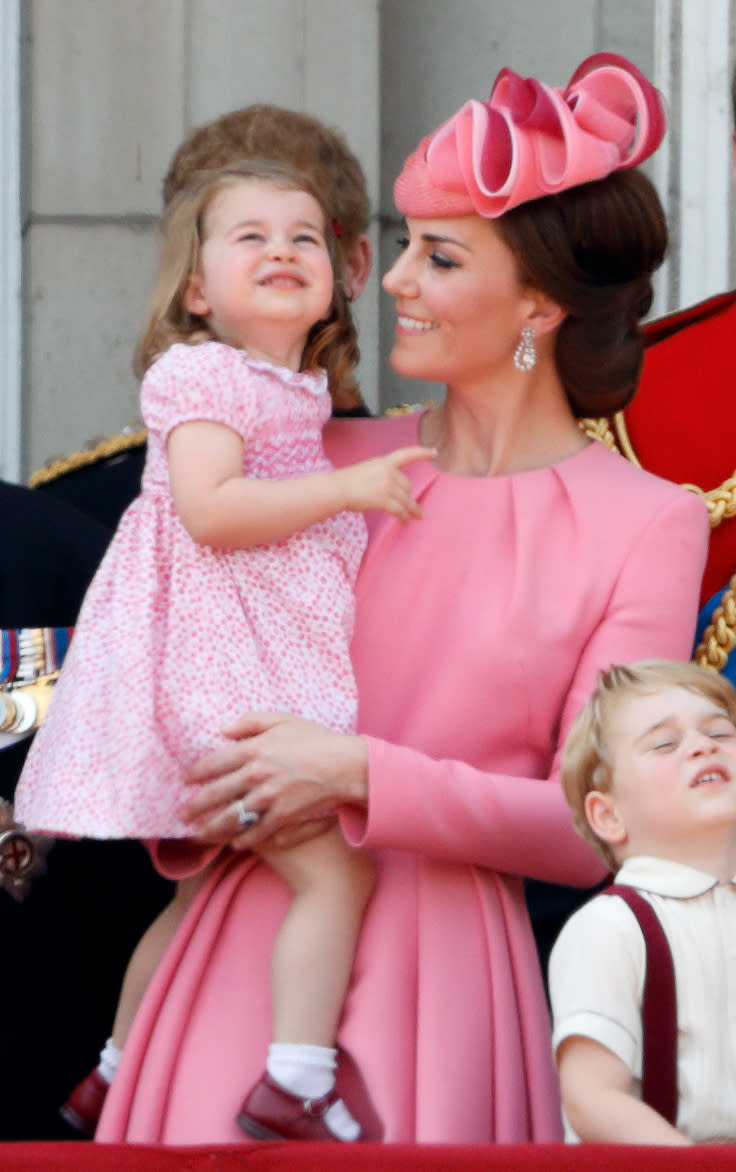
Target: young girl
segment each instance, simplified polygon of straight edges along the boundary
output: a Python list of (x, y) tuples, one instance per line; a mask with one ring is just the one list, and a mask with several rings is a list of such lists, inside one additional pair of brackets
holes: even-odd
[[(17, 790), (16, 816), (30, 829), (55, 834), (97, 837), (184, 837), (190, 832), (179, 818), (185, 771), (245, 707), (294, 712), (347, 732), (355, 728), (357, 697), (348, 651), (352, 628), (352, 587), (366, 540), (361, 510), (380, 507), (405, 521), (421, 515), (401, 465), (433, 454), (429, 448), (408, 448), (345, 469), (333, 470), (321, 448), (321, 429), (331, 411), (324, 366), (336, 388), (358, 358), (354, 330), (341, 280), (335, 231), (319, 192), (304, 177), (279, 165), (248, 163), (208, 174), (176, 200), (165, 217), (161, 273), (149, 324), (140, 345), (143, 415), (150, 434), (141, 494), (125, 515), (87, 596), (48, 718), (39, 732)], [(373, 869), (369, 856), (349, 849), (335, 830), (297, 846), (258, 852), (294, 892), (292, 904), (273, 948), (273, 1040), (265, 1074), (240, 1110), (240, 1124), (255, 1136), (356, 1139), (360, 1128), (334, 1096), (335, 1036), (363, 910), (373, 890)], [(189, 879), (162, 918), (164, 943), (200, 884)], [(232, 820), (246, 827), (258, 814), (238, 802)], [(314, 1104), (310, 1116), (302, 1112), (305, 1098)]]

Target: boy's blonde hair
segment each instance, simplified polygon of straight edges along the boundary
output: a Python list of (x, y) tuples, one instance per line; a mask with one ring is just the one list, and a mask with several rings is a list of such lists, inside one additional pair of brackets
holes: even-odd
[(561, 783), (566, 799), (572, 810), (575, 828), (596, 850), (598, 854), (613, 871), (618, 865), (608, 844), (599, 839), (588, 823), (584, 806), (586, 795), (593, 790), (609, 793), (613, 777), (616, 747), (610, 743), (610, 727), (612, 714), (621, 700), (636, 695), (646, 695), (673, 687), (683, 688), (710, 700), (736, 724), (736, 692), (730, 682), (717, 672), (689, 663), (652, 659), (628, 665), (612, 665), (608, 670), (599, 672), (593, 693), (571, 727), (565, 742), (561, 762)]
[(329, 318), (315, 324), (309, 333), (302, 358), (301, 370), (326, 369), (333, 402), (339, 407), (354, 406), (354, 391), (350, 375), (359, 358), (356, 333), (344, 284), (342, 256), (324, 197), (312, 178), (293, 168), (270, 160), (253, 159), (229, 164), (217, 170), (200, 173), (171, 200), (161, 220), (163, 238), (158, 279), (147, 324), (136, 351), (135, 368), (139, 376), (174, 343), (197, 344), (216, 337), (205, 319), (189, 312), (184, 303), (189, 277), (198, 270), (202, 246), (206, 237), (207, 212), (216, 197), (223, 191), (248, 180), (271, 183), (280, 188), (306, 192), (316, 199), (323, 213), (325, 238), (334, 274), (334, 291)]

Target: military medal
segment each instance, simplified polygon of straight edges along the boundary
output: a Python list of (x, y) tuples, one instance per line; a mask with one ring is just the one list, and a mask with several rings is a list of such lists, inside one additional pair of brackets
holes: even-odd
[(30, 834), (14, 820), (12, 807), (5, 799), (0, 799), (0, 888), (5, 889), (15, 900), (20, 901), (27, 895), (32, 879), (46, 870), (45, 857), (53, 843), (53, 838), (44, 838)]

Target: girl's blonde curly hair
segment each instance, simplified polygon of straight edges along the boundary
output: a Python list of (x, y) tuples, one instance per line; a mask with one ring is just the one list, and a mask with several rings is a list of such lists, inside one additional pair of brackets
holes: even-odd
[(334, 290), (329, 317), (314, 324), (307, 337), (300, 370), (326, 370), (332, 399), (335, 407), (348, 408), (355, 405), (356, 391), (352, 373), (359, 359), (356, 331), (344, 282), (342, 255), (325, 198), (313, 180), (296, 169), (268, 160), (253, 159), (230, 164), (217, 170), (201, 172), (171, 202), (161, 218), (162, 242), (159, 274), (146, 327), (136, 349), (135, 369), (139, 377), (171, 346), (177, 342), (194, 345), (216, 338), (206, 320), (186, 310), (184, 299), (190, 276), (198, 270), (206, 229), (207, 212), (213, 201), (222, 191), (249, 180), (269, 183), (286, 190), (304, 191), (315, 198), (323, 211), (325, 238), (334, 276)]

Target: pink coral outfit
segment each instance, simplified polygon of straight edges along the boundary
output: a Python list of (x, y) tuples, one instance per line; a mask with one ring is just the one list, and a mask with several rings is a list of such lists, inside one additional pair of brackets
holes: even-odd
[[(708, 536), (705, 509), (697, 498), (636, 468), (595, 442), (559, 464), (519, 475), (477, 479), (451, 476), (424, 462), (407, 468), (425, 517), (406, 526), (381, 513), (369, 516), (370, 544), (358, 580), (353, 660), (360, 695), (359, 726), (370, 746), (369, 809), (344, 809), (341, 824), (348, 839), (372, 849), (378, 864), (378, 884), (364, 923), (340, 1032), (342, 1092), (353, 1110), (360, 1106), (356, 1068), (372, 1105), (363, 1109), (364, 1136), (394, 1142), (525, 1142), (562, 1138), (546, 1006), (522, 889), (523, 875), (583, 886), (601, 879), (602, 865), (574, 831), (556, 776), (555, 749), (602, 666), (652, 655), (688, 657)], [(243, 1141), (233, 1119), (243, 1094), (260, 1073), (270, 1034), (269, 963), (273, 939), (290, 898), (287, 889), (263, 862), (227, 853), (188, 914), (141, 1007), (103, 1114), (97, 1139), (187, 1144)], [(417, 442), (417, 415), (381, 421), (334, 421), (326, 432), (327, 453), (339, 465)]]
[(354, 612), (352, 589), (365, 546), (365, 526), (361, 515), (341, 513), (277, 543), (242, 549), (216, 549), (196, 543), (179, 518), (169, 488), (166, 446), (171, 430), (183, 423), (205, 420), (225, 425), (243, 438), (243, 476), (280, 480), (330, 470), (322, 444), (322, 427), (330, 416), (331, 402), (324, 373), (294, 372), (250, 357), (246, 352), (215, 341), (195, 345), (175, 344), (149, 369), (142, 384), (141, 405), (150, 436), (141, 494), (126, 512), (88, 592), (47, 719), (37, 735), (16, 792), (16, 817), (32, 830), (102, 838), (185, 837), (192, 832), (180, 821), (184, 768), (217, 743), (220, 728), (246, 708), (295, 712), (341, 731), (355, 730), (357, 695), (349, 654)]

